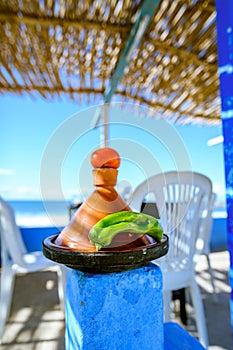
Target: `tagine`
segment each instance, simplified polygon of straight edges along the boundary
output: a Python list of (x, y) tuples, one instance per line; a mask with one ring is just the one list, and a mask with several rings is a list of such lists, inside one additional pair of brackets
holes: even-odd
[(117, 192), (115, 186), (117, 181), (118, 169), (120, 165), (120, 156), (113, 148), (102, 148), (94, 152), (91, 156), (91, 163), (93, 167), (93, 179), (95, 190), (87, 200), (79, 207), (70, 223), (59, 233), (46, 238), (43, 242), (43, 253), (49, 259), (55, 262), (63, 264), (70, 268), (79, 270), (90, 273), (108, 273), (117, 272), (135, 269), (144, 266), (150, 262), (166, 254), (169, 246), (168, 241), (168, 236), (164, 234), (158, 220), (152, 216), (141, 213), (133, 212)]
[[(111, 148), (101, 148), (92, 153), (90, 161), (93, 168), (93, 181), (95, 188), (94, 192), (91, 195), (78, 209), (69, 225), (65, 227), (55, 240), (55, 244), (62, 247), (70, 247), (68, 249), (86, 252), (92, 252), (96, 251), (96, 245), (90, 243), (89, 232), (93, 226), (105, 217), (113, 213), (120, 212), (131, 211), (130, 207), (125, 202), (117, 192), (115, 186), (117, 181), (118, 169), (120, 165), (120, 157), (117, 151)], [(131, 247), (137, 247), (148, 243), (148, 238), (144, 235), (135, 234), (131, 232), (119, 232), (112, 240), (107, 249), (127, 249)]]

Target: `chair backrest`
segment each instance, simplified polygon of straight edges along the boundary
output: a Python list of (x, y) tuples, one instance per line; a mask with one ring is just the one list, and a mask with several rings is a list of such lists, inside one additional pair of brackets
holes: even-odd
[(143, 182), (134, 190), (130, 206), (132, 210), (141, 211), (141, 205), (145, 197), (149, 194), (153, 194), (159, 214), (160, 221), (164, 231), (169, 237), (169, 250), (167, 255), (162, 258), (163, 262), (163, 266), (172, 266), (173, 269), (178, 268), (178, 270), (181, 265), (188, 270), (193, 263), (193, 258), (195, 251), (198, 232), (199, 217), (202, 216), (203, 208), (207, 208), (209, 203), (212, 192), (212, 182), (205, 176), (198, 173), (188, 171), (178, 172), (173, 171), (159, 174), (151, 177)]
[(198, 239), (196, 249), (197, 247), (196, 255), (198, 260), (198, 255), (203, 254), (207, 254), (207, 256), (210, 252), (210, 241), (213, 223), (213, 219), (212, 215), (216, 198), (216, 194), (213, 192), (211, 195), (211, 197), (207, 207), (203, 210), (202, 214), (199, 219), (198, 229), (199, 229)]
[(6, 259), (10, 260), (15, 263), (21, 266), (24, 266), (23, 254), (27, 253), (26, 252), (26, 248), (24, 244), (20, 230), (16, 223), (14, 212), (10, 205), (4, 200), (0, 196), (0, 234), (1, 238), (2, 264), (7, 261)]

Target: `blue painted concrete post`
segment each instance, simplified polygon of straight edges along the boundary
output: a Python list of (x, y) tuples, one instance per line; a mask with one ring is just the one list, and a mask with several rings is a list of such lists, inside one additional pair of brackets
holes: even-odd
[(71, 270), (68, 279), (66, 293), (66, 350), (110, 350), (124, 350), (133, 349), (135, 350), (148, 349), (164, 350), (164, 344), (162, 281), (161, 269), (152, 263), (144, 267), (138, 269), (116, 273), (100, 274), (93, 274), (81, 272), (77, 270)]
[[(218, 54), (218, 60), (220, 84), (221, 102), (222, 111), (221, 114), (223, 128), (224, 144), (225, 169), (226, 189), (227, 211), (228, 216), (227, 220), (228, 242), (230, 257), (230, 272), (229, 270), (230, 284), (233, 291), (233, 1), (231, 0), (216, 0), (217, 20), (217, 32)], [(231, 294), (231, 317), (232, 331), (233, 329), (233, 292)]]

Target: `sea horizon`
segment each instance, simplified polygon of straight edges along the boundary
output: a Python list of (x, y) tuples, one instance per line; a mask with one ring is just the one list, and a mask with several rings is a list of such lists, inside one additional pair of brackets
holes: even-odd
[(47, 200), (35, 199), (5, 199), (10, 204), (14, 211), (17, 225), (21, 227), (49, 227), (54, 226), (59, 227), (67, 225), (69, 222), (69, 211), (68, 206), (70, 201), (64, 200), (59, 200), (51, 199)]
[[(16, 222), (18, 226), (23, 227), (49, 227), (53, 226), (58, 227), (66, 226), (70, 221), (70, 215), (69, 206), (71, 206), (80, 203), (80, 201), (72, 199), (53, 199), (43, 200), (36, 198), (38, 199), (5, 199), (11, 206), (15, 212)], [(216, 202), (213, 213), (213, 218), (226, 218), (227, 216), (225, 202)]]

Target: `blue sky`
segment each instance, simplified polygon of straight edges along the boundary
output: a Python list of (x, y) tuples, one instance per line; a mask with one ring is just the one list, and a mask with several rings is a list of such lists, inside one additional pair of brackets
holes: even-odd
[[(99, 147), (101, 131), (100, 127), (93, 129), (91, 125), (96, 108), (79, 104), (64, 98), (60, 100), (46, 101), (39, 97), (33, 99), (29, 96), (3, 95), (0, 99), (1, 121), (1, 130), (0, 147), (1, 151), (0, 178), (0, 194), (7, 199), (64, 199), (68, 200), (77, 197), (85, 197), (92, 189), (92, 177), (89, 159), (92, 152)], [(211, 147), (207, 146), (208, 140), (221, 134), (221, 126), (179, 126), (150, 117), (147, 109), (140, 107), (136, 112), (132, 105), (128, 105), (123, 109), (117, 104), (110, 107), (109, 118), (110, 146), (118, 150), (122, 158), (118, 179), (118, 189), (128, 184), (133, 188), (140, 182), (155, 172), (173, 170), (194, 170), (202, 173), (210, 177), (213, 183), (215, 191), (219, 193), (219, 200), (224, 199), (224, 170), (222, 144)]]

